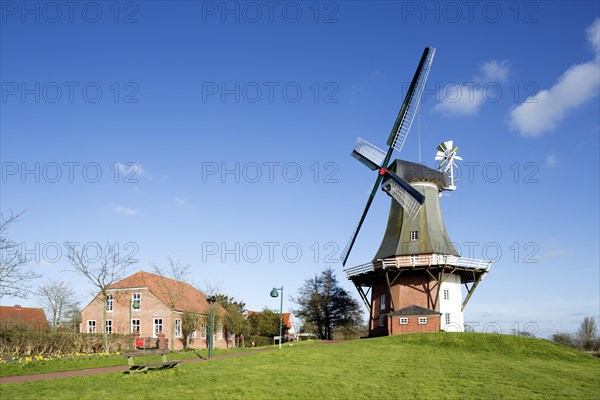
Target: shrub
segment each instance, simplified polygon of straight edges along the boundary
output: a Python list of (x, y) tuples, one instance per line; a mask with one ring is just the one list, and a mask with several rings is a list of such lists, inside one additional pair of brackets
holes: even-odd
[(574, 336), (572, 334), (565, 332), (558, 332), (554, 334), (553, 334), (551, 338), (554, 342), (565, 345), (571, 347), (575, 347), (576, 343)]
[[(95, 353), (103, 351), (103, 336), (100, 334), (89, 334), (58, 332), (2, 332), (0, 335), (0, 355), (5, 356), (26, 356), (46, 354)], [(112, 334), (108, 336), (111, 351), (118, 351), (128, 348), (130, 336), (128, 335)]]

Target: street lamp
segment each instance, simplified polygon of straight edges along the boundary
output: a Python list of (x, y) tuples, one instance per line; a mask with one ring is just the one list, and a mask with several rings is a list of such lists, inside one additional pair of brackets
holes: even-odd
[(207, 300), (210, 306), (209, 329), (209, 342), (208, 359), (212, 358), (213, 348), (213, 305), (216, 301), (216, 298), (213, 294), (211, 297), (207, 298)]
[(280, 316), (280, 326), (279, 345), (279, 349), (281, 349), (282, 335), (282, 321), (283, 321), (282, 317), (283, 297), (283, 286), (280, 288), (276, 288), (274, 287), (270, 293), (271, 297), (275, 298), (279, 296), (279, 291), (281, 291)]

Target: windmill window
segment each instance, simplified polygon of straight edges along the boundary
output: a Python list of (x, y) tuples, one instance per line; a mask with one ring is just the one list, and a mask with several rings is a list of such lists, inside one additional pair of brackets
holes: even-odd
[(411, 264), (416, 264), (418, 260), (418, 255), (411, 255), (410, 258)]
[(418, 240), (418, 231), (410, 231), (410, 239), (411, 241), (415, 241)]
[(419, 317), (418, 320), (418, 322), (420, 325), (427, 324), (427, 317)]
[(443, 298), (444, 300), (448, 300), (450, 299), (449, 290), (450, 289), (444, 289), (443, 294)]
[(403, 317), (399, 319), (399, 324), (402, 325), (407, 325), (409, 320), (407, 317)]
[(384, 294), (383, 293), (380, 297), (380, 308), (381, 310), (385, 310), (386, 308), (386, 295)]
[(450, 324), (451, 320), (451, 316), (450, 313), (446, 313), (445, 316), (445, 322), (446, 324)]
[(379, 326), (381, 327), (385, 326), (385, 314), (380, 314), (379, 321)]

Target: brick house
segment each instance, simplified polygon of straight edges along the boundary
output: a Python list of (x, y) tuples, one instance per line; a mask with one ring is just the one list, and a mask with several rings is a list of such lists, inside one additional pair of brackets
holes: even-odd
[(31, 331), (47, 331), (51, 329), (42, 308), (31, 308), (23, 307), (19, 305), (13, 306), (0, 306), (0, 330), (9, 330), (13, 329)]
[[(182, 316), (187, 312), (198, 318), (196, 329), (190, 336), (189, 347), (198, 348), (208, 347), (209, 317), (210, 306), (207, 300), (208, 296), (186, 283), (152, 274), (144, 271), (140, 271), (109, 286), (106, 304), (106, 320), (102, 324), (104, 303), (99, 293), (82, 311), (82, 321), (80, 329), (82, 333), (100, 333), (103, 325), (107, 333), (130, 334), (144, 338), (156, 338), (162, 332), (169, 341), (169, 347), (174, 342), (174, 349), (179, 350), (184, 347), (183, 322)], [(222, 319), (226, 311), (216, 302), (213, 306), (215, 322), (214, 347), (221, 348), (228, 346)]]

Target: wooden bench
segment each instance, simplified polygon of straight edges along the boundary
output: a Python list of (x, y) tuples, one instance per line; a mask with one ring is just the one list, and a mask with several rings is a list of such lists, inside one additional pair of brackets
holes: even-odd
[[(141, 350), (134, 350), (123, 353), (123, 355), (127, 357), (128, 361), (129, 369), (129, 373), (143, 372), (145, 373), (151, 369), (169, 369), (174, 367), (178, 365), (182, 360), (178, 360), (168, 361), (165, 355), (169, 353), (169, 349), (145, 349)], [(161, 355), (162, 360), (161, 362), (142, 364), (136, 364), (134, 361), (134, 357), (141, 356), (148, 356), (150, 355)]]

